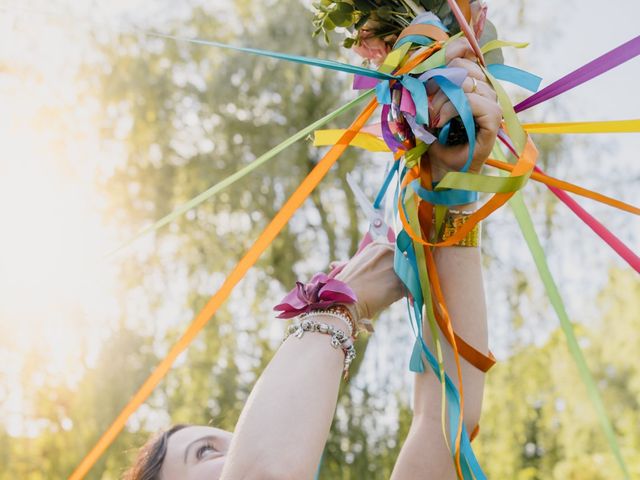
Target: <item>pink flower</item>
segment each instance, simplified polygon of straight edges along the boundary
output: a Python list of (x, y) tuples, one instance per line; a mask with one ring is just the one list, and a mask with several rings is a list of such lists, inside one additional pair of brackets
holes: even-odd
[(357, 41), (352, 48), (357, 54), (373, 63), (374, 65), (378, 66), (383, 63), (387, 55), (392, 47), (381, 38), (374, 35), (374, 32), (365, 26), (359, 31)]
[(282, 299), (281, 303), (275, 306), (273, 310), (281, 312), (276, 318), (291, 318), (314, 310), (327, 308), (338, 303), (349, 304), (353, 303), (357, 300), (355, 294), (351, 288), (343, 282), (323, 273), (317, 273), (306, 285), (301, 282), (296, 282), (296, 287), (292, 290)]
[(483, 0), (479, 0), (471, 3), (471, 25), (475, 32), (476, 38), (480, 38), (483, 32), (486, 21), (488, 8), (486, 4)]

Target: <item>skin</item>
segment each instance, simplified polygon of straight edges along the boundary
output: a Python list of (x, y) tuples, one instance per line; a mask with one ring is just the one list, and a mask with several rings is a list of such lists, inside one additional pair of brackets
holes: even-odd
[[(446, 441), (441, 428), (441, 385), (439, 379), (429, 371), (414, 377), (413, 417), (409, 433), (402, 448), (392, 474), (391, 480), (406, 480), (433, 479), (456, 480), (456, 473)], [(483, 353), (488, 354), (487, 315), (482, 275), (480, 249), (468, 247), (434, 248), (434, 257), (445, 301), (449, 311), (454, 331), (470, 344)], [(476, 89), (472, 78), (467, 78), (462, 86), (466, 94), (478, 127), (476, 134), (476, 145), (469, 172), (480, 172), (493, 147), (502, 118), (502, 111), (497, 102), (497, 96), (485, 77), (467, 40), (460, 38), (450, 43), (446, 51), (447, 66), (464, 68), (475, 81)], [(485, 374), (461, 358), (462, 379), (465, 403), (464, 420), (469, 433), (479, 424), (484, 388)], [(468, 154), (468, 145), (448, 146), (436, 142), (430, 146), (427, 154), (433, 180), (438, 181), (450, 171), (458, 171), (466, 162)], [(427, 87), (432, 115), (439, 120), (435, 126), (440, 127), (457, 115), (453, 105), (434, 83), (430, 82)], [(442, 341), (445, 369), (451, 379), (457, 379), (453, 352), (448, 342)], [(450, 207), (461, 210), (476, 210), (478, 205), (471, 204)], [(426, 342), (433, 352), (433, 342), (428, 337)], [(425, 322), (423, 331), (428, 331), (428, 326)]]
[[(289, 337), (276, 353), (256, 384), (243, 410), (234, 434), (209, 427), (190, 427), (177, 432), (171, 437), (162, 470), (162, 479), (212, 480), (273, 479), (285, 480), (313, 478), (328, 434), (335, 410), (344, 357), (341, 351), (328, 346), (326, 335), (307, 332), (301, 339)], [(440, 382), (432, 373), (415, 374), (413, 420), (392, 475), (393, 480), (456, 479), (455, 470), (440, 427)], [(435, 249), (434, 256), (454, 329), (465, 340), (483, 353), (488, 353), (486, 310), (479, 248), (449, 247)], [(502, 117), (495, 93), (484, 76), (467, 41), (461, 38), (448, 45), (446, 58), (448, 65), (465, 68), (476, 81), (467, 80), (463, 85), (478, 126), (476, 147), (470, 171), (479, 172), (492, 149)], [(359, 299), (357, 311), (365, 312), (372, 317), (401, 297), (401, 291), (393, 270), (393, 255), (388, 246), (375, 245), (364, 255), (358, 255), (348, 262), (341, 279), (351, 286)], [(469, 432), (479, 423), (485, 375), (461, 359), (465, 398), (465, 422)], [(428, 156), (434, 180), (438, 180), (450, 171), (458, 171), (467, 159), (468, 145), (450, 147), (436, 143), (429, 148)], [(452, 105), (435, 85), (428, 85), (432, 118), (438, 118), (438, 127), (456, 115)], [(451, 347), (443, 340), (446, 371), (453, 379), (457, 378)], [(196, 458), (191, 450), (184, 461), (187, 445), (195, 440), (203, 449), (201, 459)], [(343, 323), (327, 315), (316, 320), (343, 329)], [(208, 447), (202, 438), (213, 434), (213, 445)], [(460, 209), (475, 209), (476, 205), (460, 205)]]
[(190, 480), (215, 480), (220, 478), (226, 456), (231, 442), (232, 434), (228, 431), (206, 426), (190, 426), (174, 433), (169, 439), (165, 458), (161, 472), (161, 480), (179, 479)]

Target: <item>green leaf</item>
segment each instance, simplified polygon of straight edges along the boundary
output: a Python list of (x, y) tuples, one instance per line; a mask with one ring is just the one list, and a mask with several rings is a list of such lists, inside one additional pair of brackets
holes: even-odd
[(353, 17), (350, 15), (339, 14), (335, 16), (331, 15), (333, 21), (337, 27), (345, 27), (343, 28), (349, 27), (354, 24)]
[(329, 17), (336, 26), (341, 27), (347, 27), (351, 26), (354, 22), (353, 18), (354, 14), (354, 7), (346, 2), (338, 2), (332, 12), (329, 13)]
[(326, 31), (330, 31), (334, 30), (336, 26), (335, 24), (329, 16), (326, 16), (323, 23), (323, 27), (326, 34)]
[(351, 37), (347, 37), (343, 42), (343, 47), (347, 48), (351, 48), (355, 43), (356, 40), (355, 39)]

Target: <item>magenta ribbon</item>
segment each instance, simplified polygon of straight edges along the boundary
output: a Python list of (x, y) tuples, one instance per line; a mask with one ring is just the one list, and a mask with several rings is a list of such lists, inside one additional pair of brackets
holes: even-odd
[(357, 74), (354, 74), (353, 83), (352, 89), (359, 90), (375, 88), (378, 82), (378, 79)]
[(616, 67), (640, 54), (640, 35), (623, 44), (570, 73), (549, 85), (543, 89), (532, 95), (514, 107), (516, 112), (521, 112), (547, 100), (551, 99), (596, 77)]
[(296, 282), (296, 287), (292, 290), (282, 299), (281, 303), (275, 306), (273, 310), (282, 312), (276, 317), (286, 319), (295, 317), (299, 315), (320, 309), (325, 309), (339, 303), (342, 304), (350, 304), (356, 302), (357, 298), (352, 289), (345, 283), (332, 277), (331, 274), (337, 274), (336, 269), (329, 275), (321, 272), (314, 275), (312, 279), (306, 284), (300, 282)]
[[(587, 212), (572, 198), (564, 191), (556, 187), (546, 185), (557, 197), (563, 203), (599, 236), (622, 258), (635, 270), (640, 274), (640, 258), (616, 236), (597, 220)], [(500, 140), (515, 155), (517, 155), (515, 149), (507, 139), (499, 135)], [(547, 174), (535, 165), (534, 170), (539, 173), (546, 175)]]
[[(572, 198), (565, 192), (559, 188), (548, 185), (548, 188), (570, 209), (599, 236), (621, 257), (635, 270), (640, 274), (640, 258), (618, 238), (603, 225), (586, 211)], [(542, 170), (535, 166), (535, 170), (539, 173), (544, 174)]]

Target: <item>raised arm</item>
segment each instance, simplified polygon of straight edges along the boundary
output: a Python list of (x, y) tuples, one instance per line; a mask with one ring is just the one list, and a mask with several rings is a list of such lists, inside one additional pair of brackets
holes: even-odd
[[(456, 478), (454, 465), (441, 428), (441, 381), (430, 371), (415, 376), (413, 418), (409, 434), (403, 446), (392, 475), (392, 480), (408, 480), (431, 479), (447, 480)], [(435, 248), (433, 253), (444, 297), (455, 333), (482, 354), (488, 355), (487, 316), (481, 266), (480, 250), (478, 246), (454, 247)], [(466, 68), (470, 74), (463, 86), (469, 100), (478, 127), (477, 140), (471, 171), (476, 172), (480, 171), (494, 144), (502, 116), (495, 94), (478, 65), (473, 60), (472, 53), (465, 40), (459, 40), (454, 47), (447, 50), (448, 65)], [(464, 389), (464, 421), (470, 434), (479, 423), (484, 385), (484, 373), (461, 358), (462, 378)], [(449, 147), (436, 143), (430, 147), (426, 160), (429, 164), (436, 182), (449, 171), (459, 170), (465, 162), (468, 152), (468, 145)], [(444, 94), (436, 90), (432, 98), (433, 113), (439, 118), (439, 126), (443, 125), (457, 113)], [(457, 377), (453, 352), (449, 344), (441, 335), (446, 373), (455, 381)], [(475, 204), (452, 206), (450, 211), (470, 211), (476, 208)], [(429, 337), (426, 342), (434, 352), (433, 343)], [(429, 332), (428, 325), (424, 325), (424, 331)]]
[[(257, 382), (240, 416), (221, 478), (227, 480), (260, 479), (298, 480), (312, 478), (317, 468), (335, 410), (339, 385), (345, 357), (341, 349), (332, 348), (330, 344), (331, 337), (322, 333), (305, 332), (300, 339), (292, 334), (281, 346)], [(402, 288), (393, 270), (393, 246), (374, 242), (348, 262), (337, 278), (351, 287), (359, 301), (350, 309), (356, 321), (360, 318), (371, 318), (402, 296)], [(346, 328), (344, 322), (330, 315), (317, 315), (313, 320), (342, 330)]]

